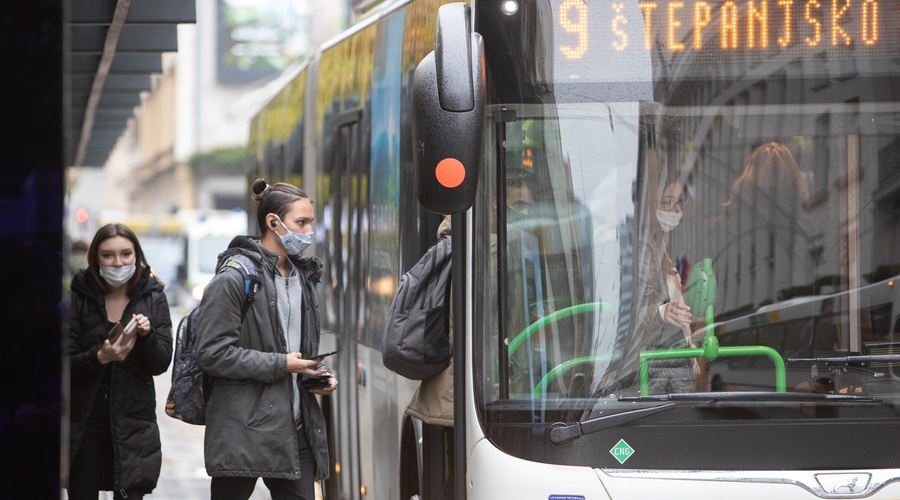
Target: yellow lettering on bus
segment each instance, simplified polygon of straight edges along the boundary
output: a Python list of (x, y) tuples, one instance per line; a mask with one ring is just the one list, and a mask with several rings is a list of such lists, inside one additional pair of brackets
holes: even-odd
[(727, 0), (721, 7), (721, 49), (738, 49), (738, 35), (739, 15), (737, 5), (731, 0)]
[[(588, 18), (587, 5), (581, 0), (564, 0), (560, 6), (560, 27), (566, 32), (576, 35), (577, 39), (577, 43), (574, 47), (570, 46), (561, 46), (560, 51), (566, 59), (573, 60), (582, 58), (588, 48)], [(576, 19), (573, 20), (572, 15), (574, 10)]]
[(700, 1), (695, 3), (694, 8), (694, 20), (693, 24), (694, 40), (694, 48), (698, 50), (702, 49), (703, 43), (703, 31), (711, 22), (712, 11), (711, 6), (706, 2)]
[(791, 13), (793, 4), (793, 0), (779, 0), (778, 5), (783, 8), (784, 12), (783, 21), (784, 19), (783, 28), (783, 33), (777, 40), (781, 47), (787, 47), (791, 42), (793, 29), (792, 24)]
[(624, 7), (624, 3), (613, 3), (612, 8), (615, 13), (612, 22), (612, 32), (619, 37), (615, 40), (612, 43), (613, 48), (618, 51), (622, 51), (626, 49), (628, 45), (628, 36), (624, 29), (620, 26), (626, 25), (628, 22), (627, 18), (622, 13)]
[(806, 37), (805, 41), (808, 46), (813, 47), (817, 46), (821, 41), (821, 31), (822, 29), (820, 20), (815, 17), (812, 11), (814, 9), (821, 9), (821, 4), (816, 0), (808, 0), (805, 6), (805, 18), (813, 27), (813, 37)]
[(839, 24), (840, 18), (849, 10), (850, 4), (850, 0), (846, 0), (843, 6), (839, 7), (839, 0), (832, 0), (831, 19), (831, 35), (832, 45), (838, 45), (840, 37), (843, 41), (843, 45), (848, 46), (852, 44), (851, 40), (847, 33)]
[(762, 48), (768, 47), (769, 32), (768, 27), (768, 0), (761, 0), (758, 9), (752, 0), (747, 2), (747, 41), (749, 49), (757, 47), (756, 27), (759, 26), (759, 41), (758, 46)]
[(684, 2), (671, 2), (668, 6), (668, 47), (670, 51), (682, 51), (684, 48), (684, 44), (677, 41), (676, 31), (682, 24), (677, 17), (676, 11), (684, 7)]
[(878, 2), (874, 0), (864, 0), (862, 7), (862, 12), (861, 16), (862, 28), (861, 36), (865, 45), (874, 45), (878, 40), (879, 33), (878, 26)]
[(645, 45), (647, 50), (651, 50), (652, 46), (652, 38), (653, 34), (652, 21), (652, 16), (653, 12), (659, 5), (655, 2), (639, 2), (639, 8), (644, 12), (645, 38)]

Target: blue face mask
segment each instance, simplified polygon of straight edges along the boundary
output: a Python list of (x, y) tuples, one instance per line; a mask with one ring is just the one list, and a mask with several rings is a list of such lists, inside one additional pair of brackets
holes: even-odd
[(303, 234), (290, 231), (277, 215), (276, 216), (279, 222), (286, 231), (285, 235), (279, 237), (286, 252), (289, 256), (299, 257), (309, 246), (312, 242), (313, 236), (312, 232)]

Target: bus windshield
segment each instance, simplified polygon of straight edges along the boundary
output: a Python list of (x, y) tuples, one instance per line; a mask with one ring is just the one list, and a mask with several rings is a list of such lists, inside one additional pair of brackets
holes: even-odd
[(549, 424), (578, 421), (658, 405), (660, 400), (685, 401), (691, 406), (715, 404), (720, 412), (668, 411), (662, 419), (672, 425), (700, 419), (810, 419), (850, 417), (897, 418), (894, 402), (900, 401), (900, 263), (891, 247), (898, 240), (895, 197), (887, 197), (898, 184), (898, 105), (835, 104), (823, 116), (806, 106), (745, 105), (739, 108), (668, 106), (648, 101), (497, 105), (488, 111), (496, 125), (491, 147), (498, 153), (487, 162), (476, 220), (491, 237), (476, 247), (485, 291), (475, 300), (483, 329), (476, 333), (477, 390), (485, 422)]
[[(560, 19), (591, 21), (566, 10), (579, 3), (563, 2), (555, 18), (548, 12), (534, 12), (528, 32), (549, 33), (522, 49), (524, 78), (534, 85), (534, 94), (507, 87), (503, 75), (494, 75), (494, 100), (487, 108), (486, 159), (474, 215), (475, 233), (491, 235), (475, 245), (474, 314), (475, 397), (486, 434), (508, 452), (519, 450), (514, 438), (527, 439), (535, 429), (622, 416), (623, 426), (637, 419), (663, 427), (713, 421), (783, 420), (787, 422), (863, 418), (897, 422), (900, 391), (900, 264), (896, 251), (900, 145), (898, 86), (887, 85), (897, 60), (855, 61), (851, 50), (814, 53), (801, 48), (769, 58), (745, 46), (728, 61), (689, 50), (648, 52), (641, 43), (613, 64), (603, 64), (592, 45), (584, 45), (584, 57), (596, 57), (591, 65), (563, 60), (573, 43)], [(654, 13), (635, 10), (621, 13), (638, 21)], [(657, 28), (636, 29), (651, 42)], [(677, 467), (670, 462), (643, 462), (649, 466)], [(509, 425), (525, 423), (519, 435)], [(619, 424), (605, 419), (599, 428)]]

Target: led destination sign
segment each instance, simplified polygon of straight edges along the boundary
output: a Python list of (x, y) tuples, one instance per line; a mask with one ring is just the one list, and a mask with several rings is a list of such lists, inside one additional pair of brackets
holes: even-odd
[[(554, 9), (554, 34), (556, 64), (616, 57), (617, 52), (633, 57), (642, 52), (670, 58), (681, 55), (703, 61), (717, 63), (733, 60), (778, 57), (795, 58), (813, 54), (830, 58), (891, 58), (900, 53), (900, 3), (884, 0), (699, 0), (615, 1), (561, 0)], [(630, 58), (620, 61), (635, 63)]]

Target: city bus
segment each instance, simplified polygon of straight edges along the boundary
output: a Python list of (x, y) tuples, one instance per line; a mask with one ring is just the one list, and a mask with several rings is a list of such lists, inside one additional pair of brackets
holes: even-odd
[[(253, 118), (248, 143), (248, 180), (290, 181), (311, 194), (316, 213), (314, 252), (325, 264), (318, 294), (324, 349), (340, 349), (329, 361), (341, 387), (321, 402), (327, 418), (332, 471), (323, 488), (324, 498), (458, 498), (625, 499), (670, 498), (900, 498), (900, 355), (896, 328), (872, 334), (866, 323), (896, 324), (897, 300), (872, 303), (871, 286), (892, 287), (900, 268), (900, 3), (874, 0), (675, 0), (594, 2), (579, 0), (494, 0), (462, 2), (406, 0), (380, 3), (345, 33), (323, 45)], [(419, 381), (405, 380), (382, 366), (380, 347), (389, 307), (400, 277), (434, 242), (443, 214), (452, 217), (453, 433), (438, 432), (405, 412)], [(781, 322), (776, 336), (732, 335), (759, 318), (790, 317), (799, 306), (798, 322)], [(826, 333), (825, 318), (840, 327), (840, 341), (797, 342), (807, 328)], [(674, 331), (666, 313), (675, 303), (691, 307)], [(750, 358), (754, 376), (730, 377)], [(662, 196), (677, 184), (678, 196)]]

